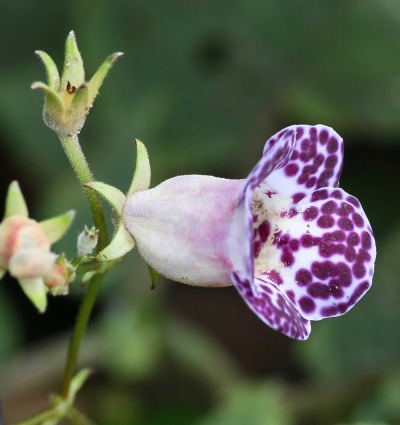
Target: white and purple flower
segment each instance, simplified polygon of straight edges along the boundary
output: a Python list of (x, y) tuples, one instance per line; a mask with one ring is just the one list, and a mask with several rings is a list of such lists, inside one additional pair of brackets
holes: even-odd
[(199, 286), (228, 286), (233, 284), (251, 309), (270, 327), (296, 339), (307, 339), (311, 330), (310, 321), (342, 315), (352, 308), (371, 286), (376, 254), (376, 248), (371, 226), (358, 200), (337, 187), (342, 167), (343, 153), (343, 140), (333, 129), (320, 125), (313, 126), (297, 125), (282, 130), (266, 142), (262, 158), (253, 169), (246, 180), (229, 180), (208, 176), (180, 176), (170, 179), (151, 189), (141, 188), (130, 191), (126, 199), (118, 194), (121, 222), (133, 239), (143, 257), (151, 267), (172, 280)]

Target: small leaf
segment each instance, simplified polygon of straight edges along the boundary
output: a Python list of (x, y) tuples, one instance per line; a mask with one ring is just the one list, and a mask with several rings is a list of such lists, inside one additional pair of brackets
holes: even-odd
[(135, 245), (135, 241), (130, 234), (126, 229), (122, 222), (121, 222), (118, 227), (117, 231), (114, 236), (110, 244), (104, 249), (96, 255), (95, 259), (99, 261), (111, 261), (119, 258), (123, 256), (131, 250), (132, 250)]
[(113, 208), (114, 208), (120, 217), (122, 209), (126, 200), (125, 195), (118, 189), (110, 185), (100, 182), (95, 181), (86, 184), (85, 186), (98, 192), (106, 201), (110, 203)]
[(49, 87), (54, 90), (59, 90), (60, 83), (60, 79), (56, 64), (54, 62), (50, 56), (46, 53), (38, 50), (34, 52), (38, 55), (45, 67), (46, 72), (47, 76), (48, 82)]
[(8, 191), (6, 197), (4, 218), (14, 215), (18, 215), (19, 216), (28, 218), (28, 209), (24, 197), (22, 193), (19, 185), (17, 181), (13, 181), (9, 186)]
[(128, 191), (128, 196), (133, 194), (135, 192), (148, 189), (150, 187), (151, 173), (151, 169), (150, 165), (149, 158), (145, 145), (139, 140), (135, 139), (137, 150), (136, 165), (134, 175), (130, 187)]
[(89, 90), (89, 105), (91, 105), (96, 97), (104, 79), (113, 65), (119, 58), (123, 56), (123, 52), (118, 52), (113, 54), (106, 58), (106, 59), (98, 69), (90, 80), (88, 84)]
[(52, 244), (62, 238), (69, 228), (75, 216), (75, 211), (71, 210), (56, 217), (39, 222), (39, 225), (46, 235), (51, 244)]

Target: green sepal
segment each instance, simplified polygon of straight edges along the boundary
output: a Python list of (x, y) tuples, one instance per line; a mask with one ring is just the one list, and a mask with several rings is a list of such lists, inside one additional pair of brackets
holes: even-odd
[(59, 89), (60, 83), (60, 79), (57, 67), (56, 65), (50, 56), (46, 53), (38, 50), (39, 51), (35, 51), (36, 55), (40, 58), (45, 67), (47, 77), (48, 81), (48, 86), (52, 89), (58, 91)]
[(109, 245), (96, 255), (95, 259), (99, 261), (112, 261), (117, 259), (123, 256), (135, 247), (135, 241), (128, 231), (126, 229), (122, 222), (119, 223), (118, 228)]
[(28, 218), (29, 215), (27, 206), (19, 185), (17, 181), (13, 181), (9, 186), (6, 197), (5, 206), (5, 210), (4, 219), (11, 216), (15, 215)]
[(39, 225), (46, 235), (51, 244), (55, 243), (57, 241), (62, 238), (69, 228), (72, 223), (74, 219), (76, 214), (74, 210), (69, 211), (56, 217), (39, 222)]
[(86, 184), (84, 186), (94, 190), (102, 196), (106, 201), (110, 203), (117, 213), (119, 217), (122, 213), (122, 209), (126, 200), (125, 195), (118, 189), (110, 185), (98, 181), (94, 181)]
[(78, 133), (82, 127), (84, 123), (87, 114), (89, 110), (88, 105), (88, 101), (89, 91), (86, 83), (78, 87), (73, 95), (68, 111), (68, 123), (71, 127), (71, 133)]
[(122, 52), (117, 52), (107, 57), (90, 80), (88, 84), (89, 92), (89, 107), (93, 102), (98, 93), (99, 90), (102, 84), (104, 79), (113, 65), (123, 54)]
[(87, 369), (83, 369), (76, 374), (72, 380), (70, 384), (67, 398), (71, 406), (73, 405), (76, 395), (81, 388), (82, 388), (84, 384), (92, 373), (91, 369), (85, 368)]
[(37, 277), (38, 278), (18, 279), (18, 280), (22, 289), (27, 296), (39, 311), (41, 313), (45, 312), (47, 305), (47, 290), (43, 278)]
[(49, 86), (41, 82), (34, 82), (31, 86), (32, 89), (39, 89), (45, 92), (45, 99), (44, 116), (46, 123), (50, 128), (55, 129), (59, 124), (60, 120), (64, 117), (65, 111), (64, 103), (60, 95), (54, 90)]
[(85, 76), (82, 58), (78, 48), (74, 32), (72, 30), (68, 36), (66, 41), (65, 52), (65, 56), (62, 77), (61, 76), (60, 90), (65, 90), (69, 82), (71, 86), (78, 88), (83, 84), (85, 80)]
[(139, 140), (135, 139), (137, 150), (136, 163), (135, 170), (131, 184), (127, 195), (128, 197), (134, 193), (138, 191), (146, 190), (150, 187), (151, 173), (151, 169), (150, 165), (149, 158), (145, 145)]
[(156, 288), (158, 285), (160, 280), (160, 276), (159, 272), (158, 272), (149, 265), (147, 264), (150, 274), (152, 283), (151, 288), (152, 290)]

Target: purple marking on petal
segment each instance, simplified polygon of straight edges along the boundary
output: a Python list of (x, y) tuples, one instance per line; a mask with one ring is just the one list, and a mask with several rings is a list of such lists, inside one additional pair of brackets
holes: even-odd
[(315, 303), (312, 298), (308, 297), (303, 297), (299, 300), (299, 304), (301, 309), (304, 313), (311, 313), (315, 311)]
[(309, 321), (304, 319), (290, 300), (294, 295), (288, 295), (281, 292), (273, 283), (257, 278), (254, 282), (258, 289), (257, 292), (258, 295), (254, 295), (248, 281), (242, 280), (235, 273), (231, 276), (235, 286), (244, 299), (247, 304), (261, 320), (273, 329), (283, 333), (291, 338), (303, 340), (308, 338), (311, 330), (311, 326)]
[[(339, 315), (349, 310), (355, 303), (351, 299), (359, 299), (358, 294), (354, 295), (362, 280), (367, 281), (369, 288), (372, 277), (376, 252), (375, 245), (368, 221), (361, 207), (357, 207), (349, 201), (349, 195), (340, 189), (330, 189), (324, 188), (316, 191), (299, 202), (296, 207), (298, 214), (292, 218), (293, 226), (285, 224), (285, 233), (278, 230), (273, 247), (279, 250), (279, 259), (282, 263), (283, 269), (279, 272), (284, 282), (278, 286), (283, 292), (292, 291), (294, 295), (292, 301), (299, 309), (303, 317), (309, 320), (317, 320), (332, 315)], [(290, 249), (293, 243), (299, 245), (297, 250)], [(353, 221), (358, 221), (362, 227), (357, 227)], [(271, 228), (277, 228), (277, 224), (271, 223)], [(262, 270), (262, 265), (257, 265), (258, 269)], [(340, 199), (347, 199), (341, 203)], [(313, 302), (315, 307), (310, 306)]]
[(341, 148), (343, 144), (342, 140), (338, 134), (332, 129), (321, 125), (315, 126), (296, 126), (295, 147), (291, 156), (284, 169), (275, 169), (267, 179), (267, 183), (275, 190), (282, 195), (292, 197), (297, 193), (303, 193), (310, 194), (316, 189), (322, 187), (336, 187), (339, 179), (342, 166), (343, 157)]
[(315, 219), (318, 215), (318, 209), (314, 206), (310, 206), (312, 207), (307, 208), (304, 213), (304, 219), (307, 221), (311, 221)]

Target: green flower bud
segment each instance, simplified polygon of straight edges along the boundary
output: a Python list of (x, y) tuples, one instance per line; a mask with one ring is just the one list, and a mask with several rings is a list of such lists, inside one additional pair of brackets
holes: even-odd
[(45, 123), (61, 137), (69, 137), (76, 136), (80, 131), (84, 124), (87, 115), (101, 86), (103, 81), (109, 70), (117, 59), (123, 55), (120, 52), (112, 54), (107, 58), (89, 81), (85, 82), (85, 75), (82, 58), (78, 49), (75, 36), (72, 30), (66, 39), (65, 57), (62, 76), (60, 78), (57, 67), (51, 57), (46, 53), (42, 51), (36, 51), (36, 53), (42, 61), (46, 70), (48, 83), (34, 82), (31, 87), (34, 89), (40, 89), (44, 91), (45, 95), (45, 101), (43, 115)]

